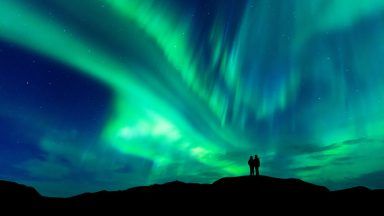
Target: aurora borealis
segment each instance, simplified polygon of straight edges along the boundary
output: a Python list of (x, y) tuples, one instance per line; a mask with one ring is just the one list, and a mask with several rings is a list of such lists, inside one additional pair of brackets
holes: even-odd
[(358, 185), (374, 188), (384, 188), (384, 23), (384, 0), (243, 0), (187, 0), (85, 0), (79, 1), (57, 0), (0, 0), (0, 179), (12, 180), (34, 186), (45, 196), (69, 196), (89, 191), (125, 189), (129, 187), (178, 180), (189, 182), (209, 183), (222, 177), (244, 175), (248, 172), (247, 161), (250, 155), (258, 154), (261, 159), (261, 174), (285, 178), (291, 177), (298, 178), (335, 189)]

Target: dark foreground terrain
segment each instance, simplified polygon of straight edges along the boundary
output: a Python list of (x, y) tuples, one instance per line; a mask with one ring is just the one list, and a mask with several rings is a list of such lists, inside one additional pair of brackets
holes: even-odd
[(131, 210), (136, 209), (155, 211), (167, 209), (183, 208), (183, 210), (201, 208), (219, 208), (222, 212), (226, 209), (268, 208), (272, 209), (297, 208), (309, 207), (320, 210), (326, 208), (338, 207), (342, 206), (349, 209), (356, 207), (373, 208), (382, 206), (384, 199), (384, 190), (373, 190), (363, 187), (358, 187), (337, 191), (330, 191), (325, 187), (312, 184), (296, 179), (281, 179), (264, 176), (255, 177), (245, 176), (243, 177), (223, 178), (211, 184), (194, 184), (175, 181), (160, 185), (155, 185), (132, 188), (124, 191), (102, 191), (94, 193), (87, 193), (69, 198), (55, 198), (43, 197), (33, 188), (11, 182), (0, 181), (0, 208), (29, 209), (127, 209)]

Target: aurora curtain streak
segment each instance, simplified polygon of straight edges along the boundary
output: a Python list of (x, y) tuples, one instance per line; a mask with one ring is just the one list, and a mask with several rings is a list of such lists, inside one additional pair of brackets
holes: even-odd
[(358, 184), (373, 187), (383, 187), (384, 113), (384, 79), (382, 68), (384, 57), (384, 0), (361, 0), (352, 2), (347, 0), (285, 1), (256, 0), (240, 1), (112, 0), (54, 1), (34, 0), (1, 0), (0, 5), (0, 129), (4, 135), (0, 140), (0, 160), (2, 167), (0, 177), (33, 185), (46, 195), (63, 196), (103, 189), (120, 189), (138, 185), (163, 182), (177, 179), (190, 182), (210, 182), (220, 177), (246, 174), (248, 155), (259, 154), (262, 161), (261, 174), (279, 177), (295, 177), (327, 186), (333, 189)]

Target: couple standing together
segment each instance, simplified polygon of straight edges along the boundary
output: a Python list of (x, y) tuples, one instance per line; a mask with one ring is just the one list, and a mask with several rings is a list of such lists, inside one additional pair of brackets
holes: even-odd
[(250, 170), (250, 175), (253, 176), (255, 175), (255, 169), (256, 171), (256, 176), (259, 176), (259, 174), (260, 160), (257, 155), (256, 156), (255, 154), (254, 159), (251, 155), (250, 158), (248, 161), (248, 163)]

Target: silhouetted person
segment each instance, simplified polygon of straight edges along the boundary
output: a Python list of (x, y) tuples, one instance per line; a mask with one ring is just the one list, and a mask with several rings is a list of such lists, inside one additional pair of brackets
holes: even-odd
[(260, 164), (260, 160), (257, 155), (255, 155), (254, 160), (254, 167), (256, 170), (256, 176), (259, 176), (259, 170)]
[(251, 155), (249, 161), (248, 159), (248, 163), (250, 170), (250, 176), (253, 176), (254, 174), (254, 168), (255, 168), (254, 164), (254, 160), (252, 156)]

